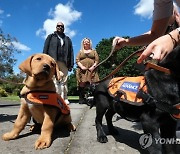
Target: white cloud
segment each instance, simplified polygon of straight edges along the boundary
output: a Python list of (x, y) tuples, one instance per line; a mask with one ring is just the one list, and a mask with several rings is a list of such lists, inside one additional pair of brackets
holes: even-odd
[(73, 3), (68, 3), (65, 5), (64, 5), (60, 3), (56, 5), (54, 11), (52, 8), (48, 13), (48, 14), (50, 18), (45, 20), (42, 28), (41, 28), (36, 31), (36, 35), (40, 36), (44, 38), (46, 38), (48, 34), (49, 34), (56, 30), (55, 29), (57, 22), (61, 21), (62, 22), (64, 23), (65, 27), (65, 32), (68, 36), (72, 37), (76, 35), (76, 31), (71, 29), (70, 27), (75, 21), (79, 20), (82, 14), (83, 13), (79, 12), (78, 11), (73, 9), (72, 4)]
[(30, 51), (32, 49), (23, 44), (19, 42), (14, 41), (12, 42), (15, 48), (19, 50), (28, 51)]
[(11, 17), (11, 14), (7, 14), (6, 17)]
[(8, 14), (4, 15), (4, 10), (0, 9), (0, 28), (2, 26), (3, 22), (2, 18), (3, 19), (6, 17), (10, 17), (12, 15)]
[(4, 10), (0, 9), (0, 14), (3, 14), (4, 12)]
[(153, 5), (154, 0), (140, 0), (140, 2), (134, 7), (135, 9), (134, 14), (136, 15), (140, 15), (141, 17), (150, 19), (152, 17), (153, 11), (154, 6)]

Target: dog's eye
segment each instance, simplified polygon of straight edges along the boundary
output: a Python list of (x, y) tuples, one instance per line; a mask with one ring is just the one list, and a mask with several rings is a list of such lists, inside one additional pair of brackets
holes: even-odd
[(55, 63), (51, 62), (51, 66), (54, 67), (55, 67)]
[(39, 57), (35, 59), (38, 60), (38, 61), (42, 59)]

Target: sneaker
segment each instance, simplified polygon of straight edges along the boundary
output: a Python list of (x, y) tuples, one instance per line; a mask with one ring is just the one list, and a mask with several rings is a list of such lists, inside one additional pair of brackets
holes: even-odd
[(69, 99), (66, 99), (64, 100), (67, 105), (69, 105), (71, 103), (67, 100)]

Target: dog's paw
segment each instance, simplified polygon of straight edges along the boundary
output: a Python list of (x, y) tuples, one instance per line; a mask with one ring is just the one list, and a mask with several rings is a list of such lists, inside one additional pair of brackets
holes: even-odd
[(70, 123), (69, 125), (68, 123), (68, 130), (71, 131), (76, 131), (76, 126), (74, 126), (74, 125)]
[(5, 133), (2, 137), (3, 140), (5, 141), (9, 141), (9, 140), (17, 138), (18, 135), (11, 132), (7, 132), (9, 133)]
[(36, 150), (40, 149), (44, 149), (49, 147), (51, 143), (51, 139), (50, 139), (46, 137), (41, 137), (40, 135), (39, 139), (35, 142), (35, 148)]
[(107, 143), (108, 142), (108, 138), (105, 136), (99, 136), (98, 138), (97, 136), (97, 141), (101, 143)]

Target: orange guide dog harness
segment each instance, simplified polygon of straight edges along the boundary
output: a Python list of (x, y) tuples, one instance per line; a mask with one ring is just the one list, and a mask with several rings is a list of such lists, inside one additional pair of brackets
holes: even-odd
[[(144, 92), (145, 93), (147, 93), (147, 89), (144, 76), (140, 76), (136, 77), (117, 77), (112, 79), (109, 83), (108, 90), (109, 94), (113, 97), (117, 97), (119, 92), (120, 96), (120, 101), (124, 101), (123, 102), (138, 106), (144, 105), (143, 100), (143, 99), (138, 97), (138, 95), (137, 95), (140, 90)], [(180, 119), (180, 104), (176, 104), (176, 105), (170, 107), (172, 109), (176, 110), (175, 113), (169, 113), (173, 116), (172, 117), (176, 119)], [(161, 109), (162, 109), (162, 107), (158, 108)], [(166, 104), (162, 105), (165, 106)], [(168, 108), (170, 106), (166, 107)]]
[(114, 97), (118, 94), (116, 93), (119, 92), (121, 93), (120, 100), (134, 105), (143, 105), (142, 100), (142, 98), (138, 98), (137, 95), (137, 94), (140, 89), (144, 91), (145, 92), (147, 92), (147, 89), (145, 85), (145, 80), (144, 76), (140, 76), (136, 77), (119, 77), (113, 78), (110, 82), (108, 87), (109, 91), (109, 94)]
[(24, 95), (26, 96), (24, 97), (27, 102), (32, 104), (41, 105), (51, 105), (57, 107), (61, 110), (62, 114), (68, 115), (70, 113), (70, 109), (68, 105), (65, 102), (60, 95), (55, 92), (49, 92), (35, 91), (31, 91)]

